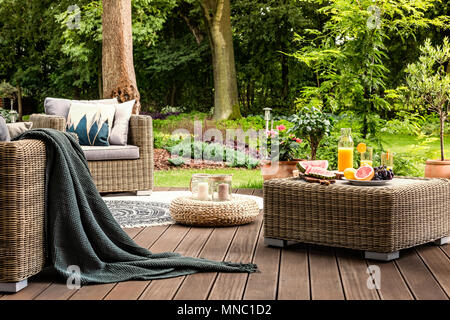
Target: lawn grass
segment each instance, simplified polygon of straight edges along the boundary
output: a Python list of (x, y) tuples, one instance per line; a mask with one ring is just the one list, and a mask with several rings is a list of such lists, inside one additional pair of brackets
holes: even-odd
[[(416, 136), (410, 135), (389, 135), (383, 135), (383, 144), (385, 148), (390, 148), (393, 152), (400, 153), (411, 153), (418, 154), (422, 155), (431, 159), (438, 159), (440, 156), (440, 141), (438, 136), (427, 137), (422, 139)], [(444, 139), (444, 144), (446, 147), (446, 157), (450, 159), (450, 135), (446, 135)]]
[(158, 187), (181, 187), (188, 188), (192, 174), (197, 173), (224, 174), (233, 174), (232, 188), (253, 188), (257, 189), (262, 188), (263, 181), (260, 169), (253, 170), (226, 168), (227, 169), (175, 169), (167, 171), (155, 171), (155, 185)]
[[(419, 137), (412, 135), (395, 135), (385, 134), (382, 139), (384, 148), (389, 149), (400, 156), (417, 157), (422, 157), (428, 159), (440, 159), (440, 140), (438, 136), (423, 137)], [(446, 135), (444, 139), (445, 155), (446, 159), (450, 159), (450, 135)], [(414, 164), (423, 174), (426, 166), (424, 161), (420, 161)]]

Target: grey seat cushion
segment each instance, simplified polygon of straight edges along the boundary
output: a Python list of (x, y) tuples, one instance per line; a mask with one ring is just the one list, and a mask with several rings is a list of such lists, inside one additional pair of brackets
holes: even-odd
[(139, 147), (131, 145), (122, 146), (113, 145), (109, 146), (81, 146), (88, 161), (93, 161), (116, 160), (130, 160), (139, 159)]

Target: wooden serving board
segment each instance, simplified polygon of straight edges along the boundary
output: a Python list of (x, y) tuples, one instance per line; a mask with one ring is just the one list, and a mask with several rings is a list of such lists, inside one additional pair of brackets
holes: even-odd
[(329, 180), (321, 179), (310, 177), (307, 176), (302, 173), (299, 173), (299, 178), (309, 183), (318, 183), (322, 185), (328, 185), (333, 184), (337, 181), (335, 180)]

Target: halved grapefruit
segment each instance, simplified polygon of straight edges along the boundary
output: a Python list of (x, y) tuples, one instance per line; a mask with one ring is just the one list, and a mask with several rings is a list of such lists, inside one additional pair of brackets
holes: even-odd
[(374, 175), (374, 170), (372, 167), (368, 166), (362, 166), (357, 170), (355, 174), (355, 178), (356, 180), (365, 181), (369, 181), (373, 179)]

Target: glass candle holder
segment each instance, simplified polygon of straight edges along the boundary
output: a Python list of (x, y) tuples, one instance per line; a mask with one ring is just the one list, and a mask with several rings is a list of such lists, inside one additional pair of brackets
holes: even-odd
[(213, 201), (230, 201), (232, 196), (232, 175), (215, 175), (210, 178), (212, 191), (212, 195)]
[(389, 150), (386, 152), (381, 154), (381, 166), (386, 166), (387, 169), (392, 169), (393, 171), (394, 165), (394, 157), (393, 153)]
[(194, 199), (204, 201), (210, 201), (212, 200), (212, 196), (210, 180), (211, 176), (210, 174), (193, 174), (191, 178), (190, 187), (191, 192)]
[(366, 165), (372, 167), (373, 167), (373, 148), (371, 147), (367, 147), (365, 152), (361, 153), (360, 166), (364, 166)]

